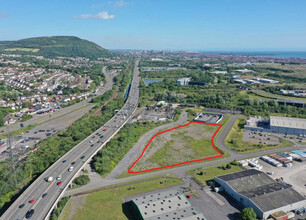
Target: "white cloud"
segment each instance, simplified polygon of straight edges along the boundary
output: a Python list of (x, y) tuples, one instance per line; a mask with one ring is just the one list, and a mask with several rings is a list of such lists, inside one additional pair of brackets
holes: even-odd
[(0, 12), (0, 18), (4, 18), (9, 16), (8, 15)]
[(107, 11), (103, 11), (96, 14), (97, 15), (87, 14), (83, 14), (79, 16), (75, 17), (77, 18), (84, 19), (89, 19), (91, 18), (96, 19), (100, 19), (107, 20), (115, 18), (115, 15), (108, 14), (108, 12)]
[(128, 4), (124, 1), (122, 0), (120, 0), (116, 2), (113, 4), (115, 7), (122, 7)]
[(98, 14), (94, 16), (94, 18), (99, 19), (104, 19), (105, 20), (112, 19), (116, 16), (114, 15), (109, 15), (107, 11), (101, 11), (103, 12), (99, 12)]
[(123, 0), (119, 0), (117, 1), (109, 1), (108, 4), (113, 7), (119, 8), (120, 7), (126, 6), (128, 3)]

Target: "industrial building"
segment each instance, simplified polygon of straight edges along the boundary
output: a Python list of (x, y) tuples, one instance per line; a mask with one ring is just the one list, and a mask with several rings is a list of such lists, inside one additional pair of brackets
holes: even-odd
[(132, 200), (131, 202), (133, 210), (136, 216), (135, 219), (146, 220), (190, 220), (206, 220), (205, 216), (194, 208), (191, 205), (185, 196), (178, 192), (173, 190), (167, 191), (148, 195), (139, 197)]
[(246, 121), (244, 128), (249, 130), (258, 131), (270, 132), (286, 134), (291, 135), (306, 135), (306, 119), (298, 118), (283, 117), (275, 116), (270, 116), (270, 120), (266, 120), (260, 117), (249, 117)]
[(191, 78), (179, 78), (177, 81), (177, 85), (180, 86), (184, 86), (188, 85), (191, 80)]
[(224, 116), (223, 114), (219, 114), (205, 113), (201, 113), (193, 120), (195, 121), (207, 123), (213, 123), (217, 124), (218, 123), (222, 120)]
[(230, 195), (234, 199), (239, 202), (245, 207), (252, 207), (256, 213), (258, 218), (263, 219), (267, 219), (271, 215), (275, 213), (282, 212), (288, 213), (293, 210), (302, 208), (306, 206), (306, 199), (289, 185), (284, 183), (280, 183), (275, 181), (270, 177), (266, 174), (256, 169), (251, 169), (249, 170), (243, 171), (229, 174), (215, 177), (215, 181), (223, 187), (226, 193)]

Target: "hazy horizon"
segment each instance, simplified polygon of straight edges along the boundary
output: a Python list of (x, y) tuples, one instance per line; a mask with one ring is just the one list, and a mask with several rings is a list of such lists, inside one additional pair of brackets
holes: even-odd
[(0, 40), (17, 40), (31, 37), (64, 35), (69, 36), (75, 36), (92, 41), (108, 49), (176, 50), (190, 50), (194, 51), (203, 50), (235, 50), (296, 51), (306, 51), (306, 15), (303, 11), (306, 7), (306, 1), (300, 0), (293, 1), (282, 0), (258, 1), (252, 0), (248, 1), (240, 0), (233, 1), (223, 0), (209, 1), (195, 0), (191, 2), (184, 0), (170, 0), (166, 1), (156, 0), (104, 0), (96, 1), (69, 0), (63, 1), (57, 0), (40, 2), (29, 0), (25, 5), (23, 0), (3, 1), (0, 10)]

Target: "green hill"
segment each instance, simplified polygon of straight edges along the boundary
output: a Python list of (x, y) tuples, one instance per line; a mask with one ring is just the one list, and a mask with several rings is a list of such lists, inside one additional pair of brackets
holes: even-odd
[(60, 56), (65, 57), (86, 57), (90, 59), (96, 59), (100, 57), (110, 57), (114, 55), (113, 53), (107, 50), (92, 42), (85, 40), (72, 36), (53, 36), (51, 37), (41, 37), (24, 39), (16, 41), (0, 41), (0, 53), (19, 54), (24, 54), (42, 56), (49, 58)]

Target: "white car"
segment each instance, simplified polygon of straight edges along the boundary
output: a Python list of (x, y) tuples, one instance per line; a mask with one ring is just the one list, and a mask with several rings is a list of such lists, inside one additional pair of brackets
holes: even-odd
[(72, 171), (74, 167), (72, 166), (67, 170), (71, 172)]
[(59, 180), (63, 177), (60, 175), (55, 179)]

